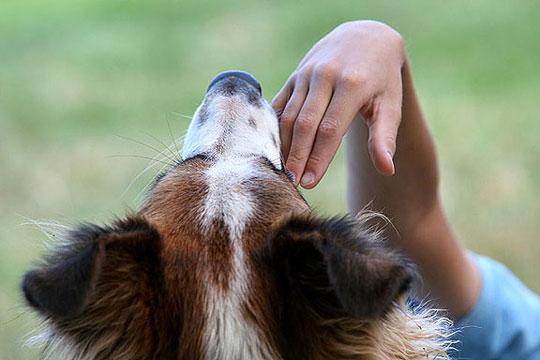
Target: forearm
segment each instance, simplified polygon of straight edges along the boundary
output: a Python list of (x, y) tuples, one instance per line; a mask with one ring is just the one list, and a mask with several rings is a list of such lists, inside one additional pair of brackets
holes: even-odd
[(475, 266), (470, 262), (461, 246), (453, 234), (445, 218), (438, 196), (438, 176), (436, 158), (433, 142), (421, 111), (414, 89), (408, 63), (403, 66), (403, 93), (402, 120), (397, 139), (397, 151), (394, 158), (396, 173), (393, 177), (383, 177), (372, 166), (366, 144), (368, 136), (366, 126), (360, 118), (355, 119), (346, 136), (348, 206), (351, 213), (355, 214), (371, 201), (373, 210), (381, 211), (390, 218), (398, 231), (399, 235), (390, 227), (386, 227), (387, 236), (391, 244), (406, 253), (418, 266), (424, 281), (424, 292), (429, 293), (456, 318), (463, 315), (475, 302), (480, 286), (480, 279)]
[(445, 217), (442, 205), (435, 206), (413, 225), (409, 225), (409, 229), (400, 233), (401, 237), (389, 240), (416, 262), (423, 279), (423, 286), (421, 290), (421, 295), (428, 296), (436, 301), (439, 305), (448, 310), (451, 316), (457, 320), (472, 308), (476, 301), (480, 292), (481, 282), (480, 276), (475, 264), (471, 261), (453, 233)]

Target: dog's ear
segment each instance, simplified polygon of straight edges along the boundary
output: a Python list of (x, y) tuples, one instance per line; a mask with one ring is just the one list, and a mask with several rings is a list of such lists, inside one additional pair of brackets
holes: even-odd
[(106, 268), (115, 268), (114, 262), (128, 262), (137, 260), (138, 265), (144, 267), (155, 261), (159, 244), (159, 235), (143, 218), (134, 217), (123, 221), (119, 221), (113, 226), (105, 228), (91, 225), (84, 225), (73, 231), (69, 232), (61, 245), (48, 257), (40, 268), (27, 272), (22, 280), (21, 287), (27, 302), (35, 309), (43, 315), (57, 319), (68, 319), (76, 317), (84, 311), (95, 292), (96, 286), (103, 274), (106, 262), (111, 263)]
[(386, 311), (397, 297), (408, 289), (416, 274), (413, 266), (403, 257), (384, 247), (377, 234), (369, 231), (367, 226), (346, 218), (326, 220), (309, 216), (301, 216), (289, 219), (269, 238), (268, 249), (273, 268), (277, 271), (281, 288), (290, 293), (300, 293), (306, 299), (318, 299), (332, 293), (340, 308), (349, 315), (358, 318), (370, 318), (380, 315)]

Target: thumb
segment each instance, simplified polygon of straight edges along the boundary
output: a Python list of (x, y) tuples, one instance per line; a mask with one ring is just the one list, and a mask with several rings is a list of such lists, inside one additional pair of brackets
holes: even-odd
[(369, 137), (368, 146), (370, 155), (373, 163), (378, 172), (386, 176), (392, 176), (395, 172), (395, 168), (393, 158), (396, 151), (396, 143), (398, 131), (401, 120), (401, 101), (394, 102), (387, 102), (382, 104), (374, 119), (369, 123)]

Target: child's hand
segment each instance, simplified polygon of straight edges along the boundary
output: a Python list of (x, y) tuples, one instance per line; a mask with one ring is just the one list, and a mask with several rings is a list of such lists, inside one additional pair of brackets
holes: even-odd
[[(384, 212), (393, 222), (400, 236), (389, 227), (384, 230), (390, 244), (400, 249), (416, 263), (424, 280), (425, 289), (420, 293), (428, 294), (455, 317), (461, 316), (473, 306), (479, 294), (481, 282), (479, 272), (458, 242), (445, 218), (438, 194), (438, 169), (434, 145), (417, 100), (401, 36), (388, 26), (373, 21), (358, 21), (341, 25), (321, 40), (311, 49), (271, 103), (280, 117), (280, 128), (286, 167), (295, 177), (295, 183), (311, 189), (320, 181), (347, 131), (347, 190), (349, 210), (353, 215), (371, 201), (373, 209)], [(358, 113), (362, 116), (353, 120)]]
[(382, 175), (394, 175), (393, 156), (396, 150), (396, 138), (401, 119), (402, 95), (402, 68), (406, 58), (402, 37), (389, 26), (373, 21), (357, 21), (340, 25), (316, 44), (308, 53), (273, 100), (272, 105), (280, 118), (280, 126), (282, 146), (286, 167), (294, 176), (296, 184), (300, 183), (304, 188), (312, 188), (318, 183), (326, 171), (355, 115), (359, 112), (369, 127), (369, 153), (376, 168)]

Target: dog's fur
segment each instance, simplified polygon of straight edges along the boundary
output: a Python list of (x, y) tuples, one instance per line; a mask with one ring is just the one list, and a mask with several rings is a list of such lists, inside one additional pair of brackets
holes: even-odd
[(339, 218), (323, 219), (313, 214), (286, 174), (280, 159), (278, 122), (272, 110), (262, 97), (257, 82), (246, 74), (228, 73), (214, 80), (190, 125), (183, 150), (183, 160), (157, 179), (139, 211), (106, 227), (83, 225), (67, 234), (62, 245), (46, 258), (42, 266), (25, 274), (21, 287), (28, 302), (45, 321), (36, 338), (44, 343), (47, 356), (75, 359), (423, 359), (446, 359), (448, 320), (425, 308), (410, 309), (405, 303), (406, 292), (415, 275), (414, 267), (403, 257), (385, 247), (376, 233), (370, 232), (362, 219)]

